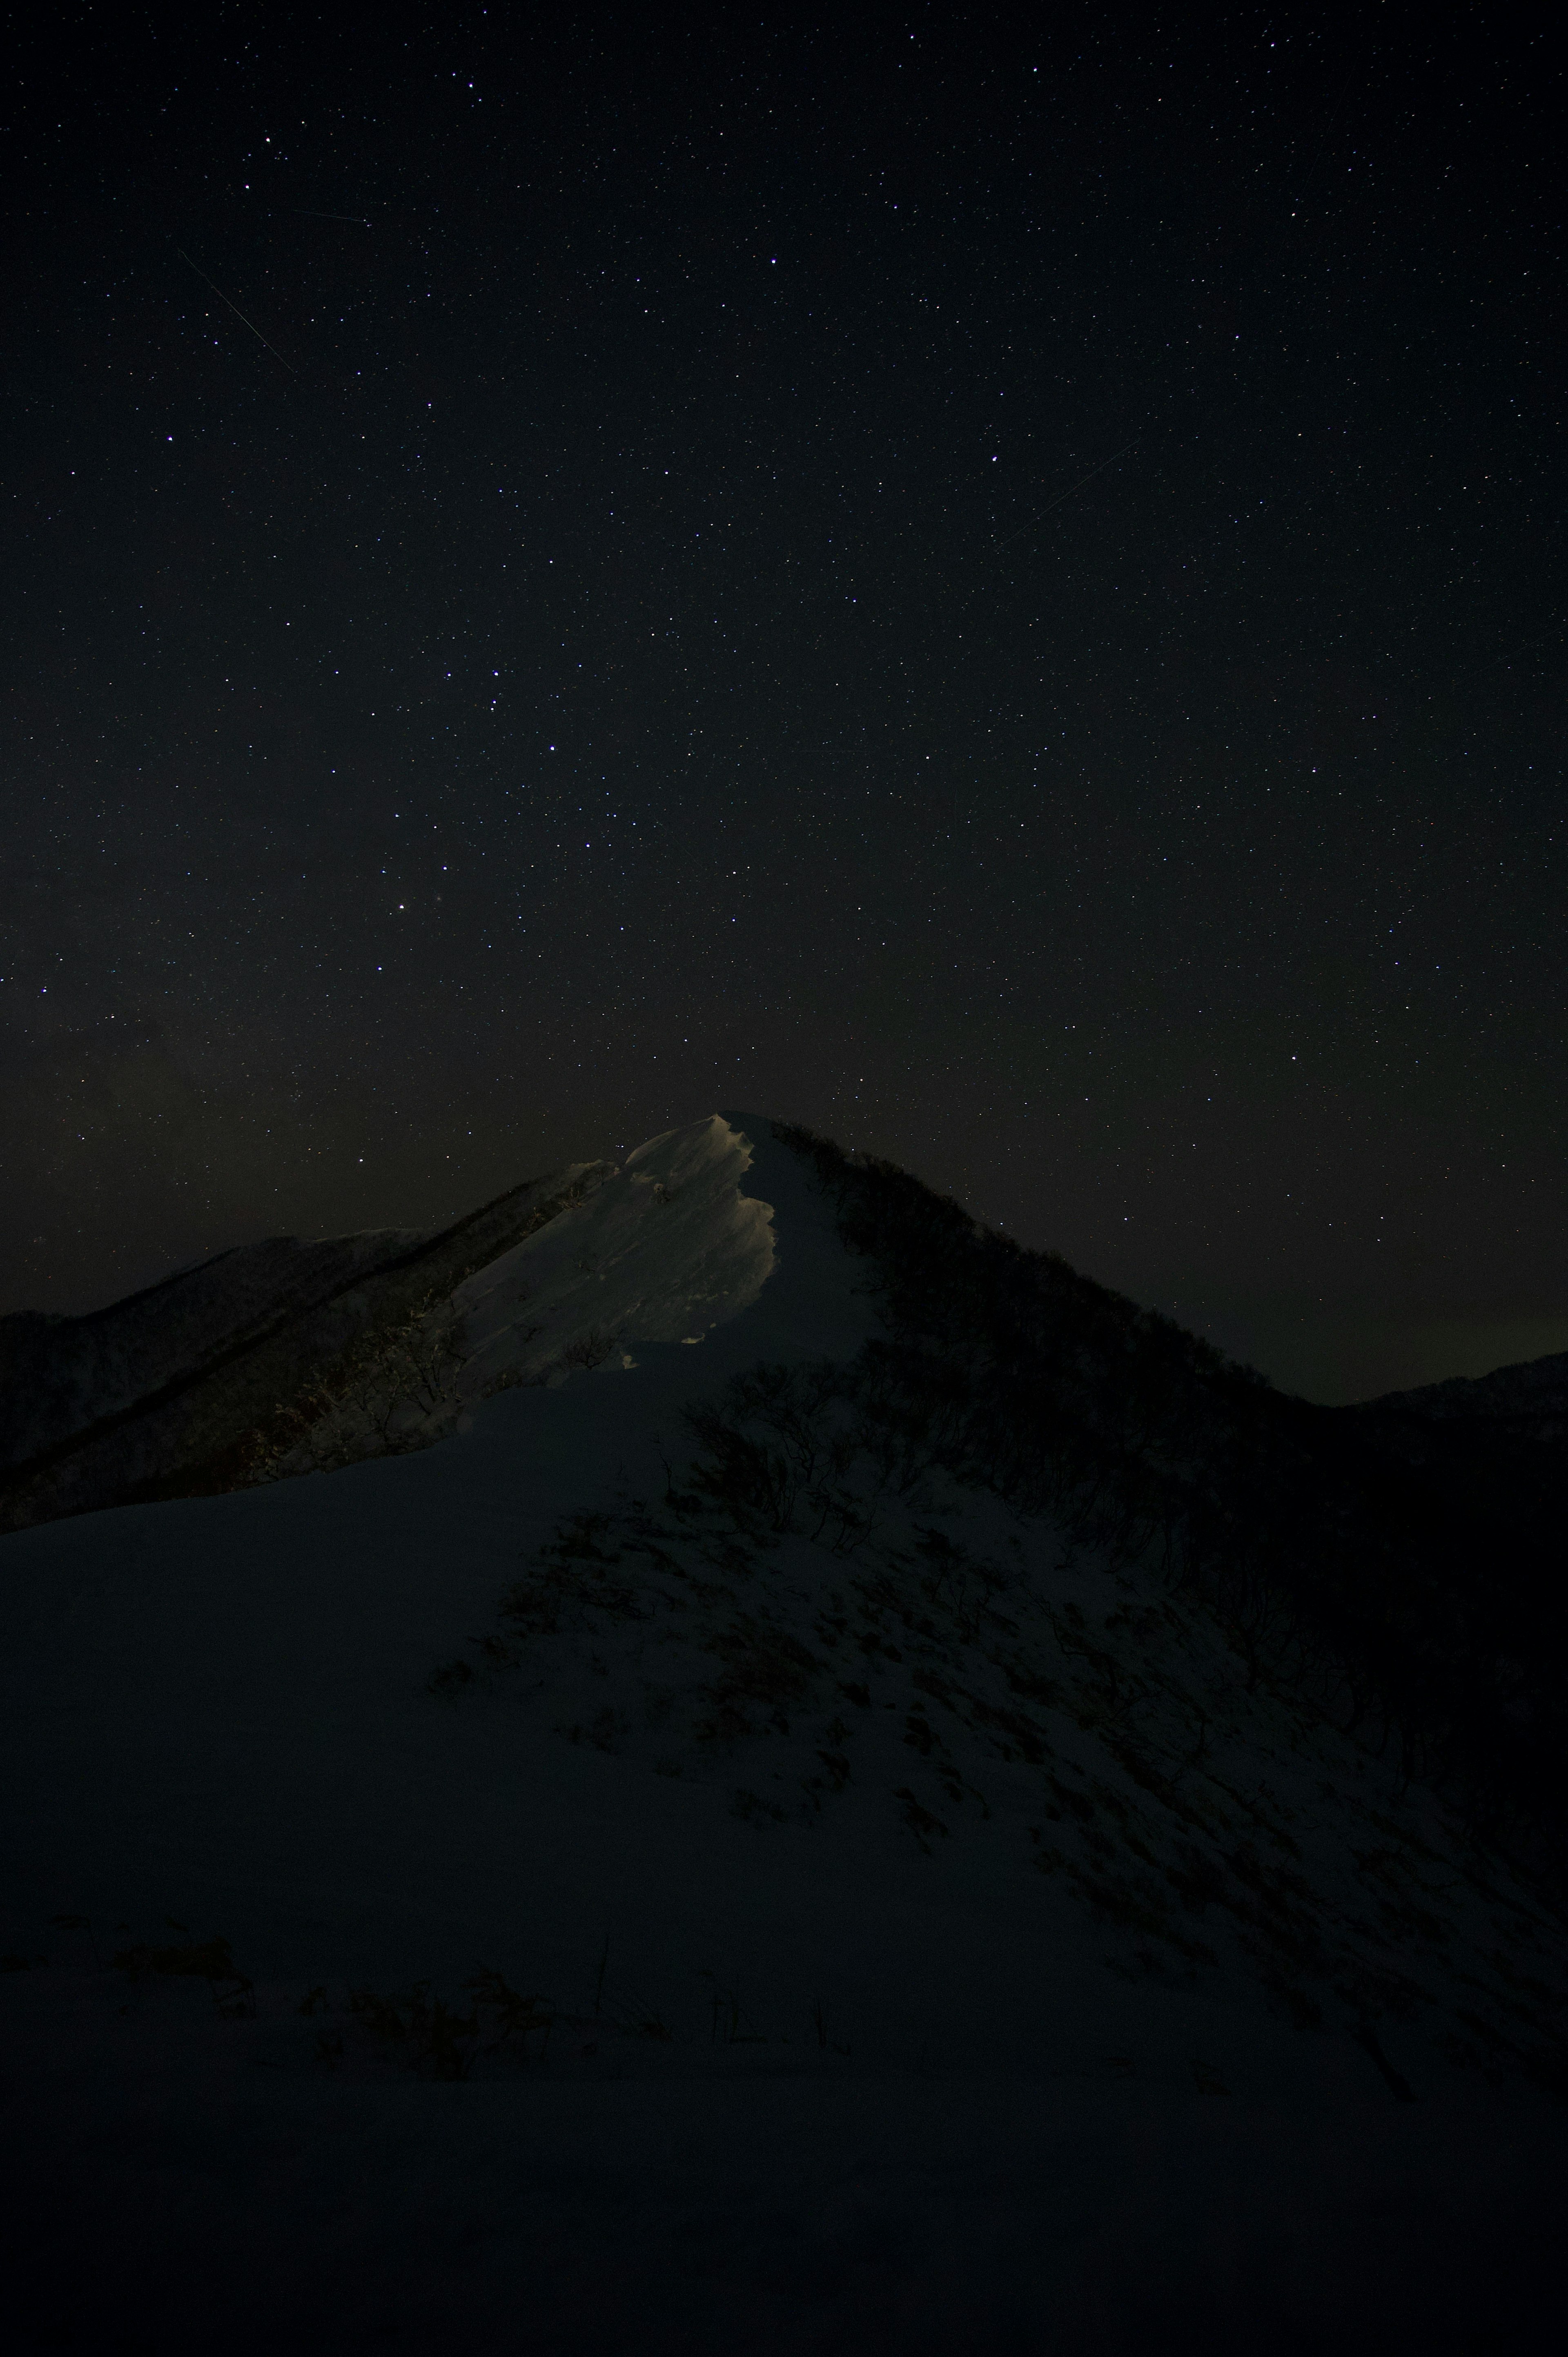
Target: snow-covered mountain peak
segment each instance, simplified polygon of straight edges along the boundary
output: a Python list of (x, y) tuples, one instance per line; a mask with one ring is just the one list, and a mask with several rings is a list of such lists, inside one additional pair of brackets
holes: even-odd
[(451, 1297), (471, 1351), (462, 1374), (462, 1392), (469, 1399), (514, 1382), (564, 1382), (572, 1372), (628, 1358), (639, 1343), (702, 1341), (710, 1329), (751, 1305), (774, 1270), (772, 1207), (740, 1189), (754, 1157), (750, 1138), (723, 1116), (715, 1114), (649, 1140), (590, 1194), (461, 1285)]

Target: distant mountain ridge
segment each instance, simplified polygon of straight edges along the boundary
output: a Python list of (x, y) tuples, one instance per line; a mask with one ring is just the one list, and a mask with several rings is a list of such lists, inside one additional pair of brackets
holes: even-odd
[(1432, 1420), (1478, 1419), (1509, 1429), (1526, 1439), (1558, 1444), (1568, 1438), (1568, 1351), (1501, 1367), (1479, 1378), (1455, 1377), (1411, 1390), (1386, 1394), (1362, 1405), (1369, 1411), (1400, 1411)]
[(214, 1494), (243, 1484), (246, 1442), (285, 1403), (306, 1394), (358, 1342), (453, 1289), (607, 1176), (614, 1165), (589, 1162), (528, 1181), (440, 1230), (381, 1230), (312, 1243), (284, 1237), (234, 1249), (100, 1310), (75, 1318), (22, 1312), (0, 1319), (0, 1529), (16, 1529), (80, 1512), (162, 1496)]

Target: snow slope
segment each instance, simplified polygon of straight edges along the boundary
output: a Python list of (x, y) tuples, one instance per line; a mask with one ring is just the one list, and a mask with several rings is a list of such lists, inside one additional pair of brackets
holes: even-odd
[(752, 1117), (732, 1114), (660, 1139), (459, 1286), (465, 1405), (442, 1445), (288, 1481), (56, 1522), (0, 1541), (2, 1948), (26, 1965), (3, 1976), (13, 2299), (38, 2347), (105, 2347), (131, 2315), (150, 2346), (594, 2352), (1456, 2348), (1549, 2302), (1563, 2114), (1529, 2062), (1562, 1979), (1561, 1930), (1423, 1793), (1240, 1663), (1197, 1606), (932, 1470), (875, 1458), (834, 1374), (880, 1327), (865, 1263), (847, 1254), (806, 1164)]
[(472, 1353), (461, 1379), (467, 1396), (481, 1397), (501, 1379), (562, 1378), (603, 1343), (607, 1357), (647, 1342), (694, 1343), (754, 1303), (773, 1268), (774, 1248), (769, 1208), (740, 1189), (753, 1157), (742, 1136), (718, 1115), (644, 1144), (595, 1194), (490, 1264), (455, 1292), (452, 1304), (463, 1319)]

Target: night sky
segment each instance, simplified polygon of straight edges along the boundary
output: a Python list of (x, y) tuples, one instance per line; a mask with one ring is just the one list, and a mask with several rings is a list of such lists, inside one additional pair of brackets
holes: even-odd
[(578, 18), (454, 6), (414, 31), (365, 13), (220, 8), (59, 16), (10, 91), (0, 930), (0, 1308), (88, 1309), (236, 1241), (452, 1218), (526, 1177), (733, 1104), (788, 1116), (881, 1154), (1316, 1397), (1337, 1400), (1568, 1346), (1564, 1171), (1563, 78), (1523, 12), (953, 12), (829, 20), (640, 10)]

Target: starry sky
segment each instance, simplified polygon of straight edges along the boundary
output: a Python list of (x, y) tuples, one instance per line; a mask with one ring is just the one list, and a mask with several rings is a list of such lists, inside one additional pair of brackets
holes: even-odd
[(1568, 1347), (1565, 1222), (1562, 73), (1521, 12), (1005, 10), (822, 16), (444, 10), (423, 24), (230, 5), (203, 12), (64, 11), (4, 99), (16, 198), (6, 243), (5, 667), (0, 811), (0, 1308), (88, 1309), (237, 1241), (452, 1218), (523, 1178), (729, 1105), (788, 1116), (886, 1156), (1318, 1399), (1337, 1400)]

